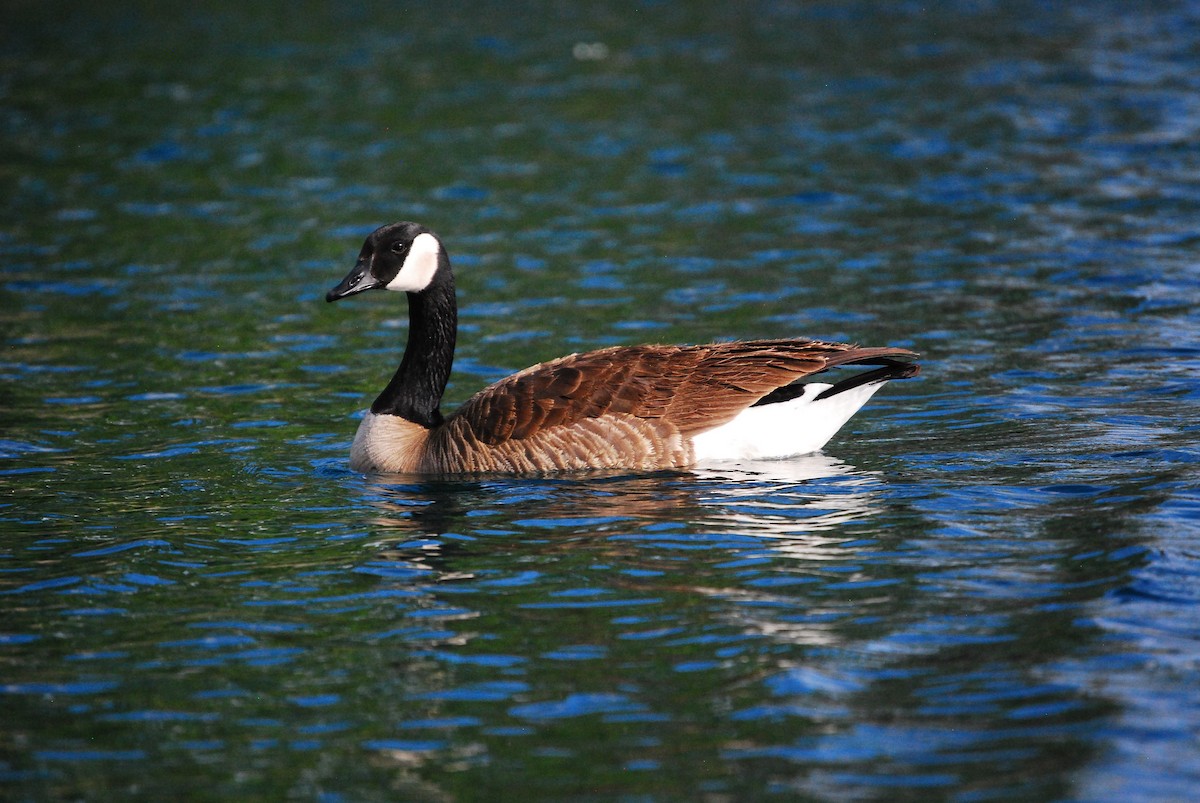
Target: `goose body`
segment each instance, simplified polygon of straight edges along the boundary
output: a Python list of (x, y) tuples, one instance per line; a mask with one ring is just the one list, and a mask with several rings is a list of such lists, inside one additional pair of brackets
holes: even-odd
[[(353, 270), (325, 297), (331, 302), (373, 288), (407, 292), (410, 321), (407, 344), (398, 370), (359, 425), (351, 450), (350, 467), (363, 472), (446, 474), (485, 472), (526, 473), (587, 469), (653, 470), (690, 467), (699, 461), (745, 458), (778, 458), (818, 451), (885, 381), (916, 375), (915, 353), (899, 348), (871, 348), (801, 339), (744, 341), (701, 345), (637, 345), (573, 354), (535, 365), (479, 391), (448, 417), (441, 416), (440, 404), (453, 361), (457, 313), (453, 276), (445, 249), (433, 233), (417, 223), (401, 222), (379, 228), (367, 238)], [(805, 377), (842, 365), (876, 367), (835, 384), (798, 382)]]

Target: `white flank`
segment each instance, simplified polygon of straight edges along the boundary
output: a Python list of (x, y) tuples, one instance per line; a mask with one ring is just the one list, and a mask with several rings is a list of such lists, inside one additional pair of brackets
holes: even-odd
[(403, 264), (396, 276), (386, 286), (386, 290), (408, 292), (419, 292), (428, 286), (437, 270), (440, 244), (436, 237), (426, 232), (418, 235), (413, 241)]
[(748, 408), (728, 423), (693, 437), (695, 461), (750, 459), (775, 459), (819, 451), (886, 381), (877, 381), (847, 390), (818, 401), (813, 399), (832, 385), (816, 383), (807, 384), (804, 396), (789, 401)]

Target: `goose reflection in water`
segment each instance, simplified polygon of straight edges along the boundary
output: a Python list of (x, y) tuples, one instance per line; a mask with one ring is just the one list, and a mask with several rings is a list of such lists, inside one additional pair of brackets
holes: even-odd
[[(702, 503), (722, 507), (721, 519), (738, 526), (741, 532), (759, 537), (782, 539), (803, 537), (803, 544), (813, 543), (810, 536), (823, 535), (816, 543), (839, 544), (849, 539), (831, 531), (850, 523), (867, 519), (879, 510), (877, 499), (881, 484), (876, 474), (861, 471), (841, 460), (821, 452), (787, 460), (740, 461), (729, 465), (715, 464), (699, 467), (693, 472), (703, 484), (697, 489)], [(799, 544), (778, 546), (783, 551), (821, 560), (821, 550), (807, 551)]]
[[(879, 539), (863, 536), (885, 504), (886, 482), (837, 458), (819, 453), (785, 461), (744, 461), (701, 466), (689, 471), (639, 475), (381, 482), (362, 488), (375, 510), (379, 550), (361, 570), (408, 589), (425, 600), (410, 605), (433, 611), (443, 608), (443, 626), (451, 619), (473, 619), (503, 609), (502, 620), (536, 630), (550, 626), (545, 612), (610, 606), (671, 627), (695, 614), (710, 626), (726, 628), (729, 639), (763, 638), (772, 643), (831, 647), (855, 638), (843, 630), (857, 604), (873, 609), (876, 592), (837, 592), (832, 586), (861, 580), (879, 561)], [(431, 646), (472, 649), (484, 624), (445, 628), (432, 638)], [(608, 645), (624, 631), (618, 617), (590, 637)]]
[(421, 551), (454, 551), (455, 535), (470, 537), (500, 537), (507, 541), (535, 535), (539, 542), (628, 539), (644, 542), (690, 538), (770, 539), (772, 550), (798, 558), (817, 560), (844, 560), (847, 556), (843, 545), (859, 536), (842, 528), (871, 518), (880, 508), (878, 497), (883, 486), (877, 476), (826, 454), (818, 453), (790, 459), (710, 463), (686, 472), (658, 472), (639, 476), (592, 474), (562, 477), (387, 481), (382, 478), (363, 489), (378, 514), (371, 523), (388, 531), (404, 531), (409, 538), (428, 537)]

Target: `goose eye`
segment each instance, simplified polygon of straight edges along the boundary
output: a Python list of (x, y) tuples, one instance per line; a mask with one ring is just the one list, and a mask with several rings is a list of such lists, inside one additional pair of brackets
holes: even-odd
[(397, 242), (392, 244), (391, 249), (393, 253), (400, 254), (404, 252), (406, 247), (405, 243), (401, 242)]

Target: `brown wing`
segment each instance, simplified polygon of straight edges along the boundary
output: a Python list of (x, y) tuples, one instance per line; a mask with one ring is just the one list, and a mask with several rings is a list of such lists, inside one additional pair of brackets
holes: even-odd
[(446, 422), (457, 430), (465, 427), (477, 441), (493, 446), (512, 440), (527, 439), (556, 426), (568, 426), (590, 418), (621, 414), (643, 419), (662, 419), (688, 436), (722, 424), (770, 392), (816, 372), (841, 364), (887, 364), (915, 357), (911, 351), (891, 348), (860, 348), (851, 345), (803, 340), (770, 340), (683, 346), (648, 345), (610, 348), (565, 357), (539, 364), (491, 385), (473, 396)]

